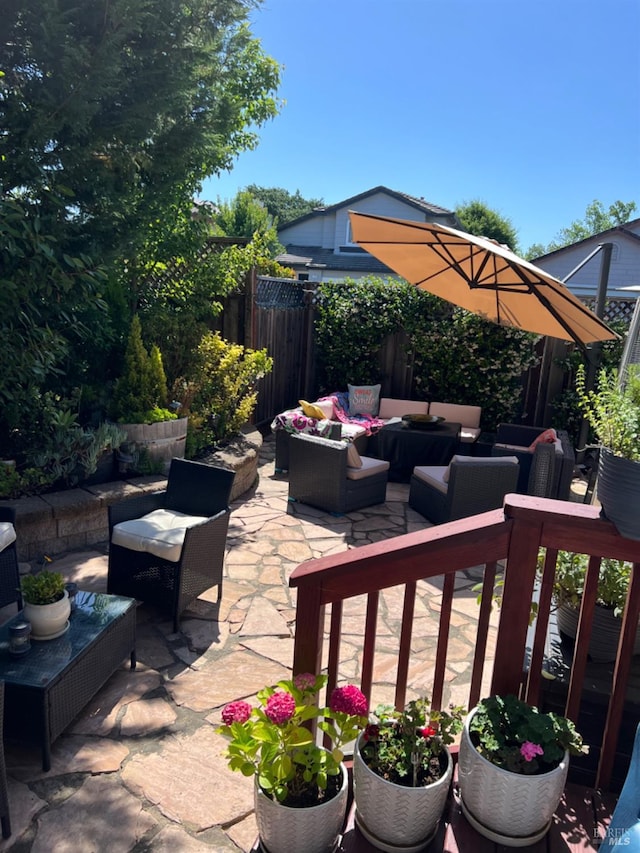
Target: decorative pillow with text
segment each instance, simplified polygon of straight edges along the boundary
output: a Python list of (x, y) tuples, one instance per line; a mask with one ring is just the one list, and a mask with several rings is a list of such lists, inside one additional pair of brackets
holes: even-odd
[(379, 404), (381, 384), (366, 386), (355, 386), (348, 384), (349, 402), (349, 413), (351, 416), (356, 415), (368, 415), (372, 417), (377, 417), (379, 409)]

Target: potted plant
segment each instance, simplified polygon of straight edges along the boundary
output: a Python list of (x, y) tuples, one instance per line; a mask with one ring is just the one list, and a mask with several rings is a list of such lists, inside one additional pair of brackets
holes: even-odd
[[(589, 645), (589, 654), (595, 662), (610, 662), (615, 660), (621, 627), (621, 616), (624, 610), (631, 573), (631, 563), (611, 558), (602, 558), (600, 565), (597, 589), (597, 599)], [(557, 555), (553, 591), (558, 629), (561, 633), (572, 639), (576, 637), (579, 614), (588, 562), (588, 555), (559, 551)], [(636, 636), (634, 654), (640, 654), (640, 627)], [(538, 556), (538, 569), (540, 574), (543, 568), (544, 550)]]
[(460, 706), (446, 711), (432, 711), (426, 698), (411, 701), (402, 712), (384, 705), (377, 708), (365, 730), (359, 736), (354, 753), (354, 795), (356, 806), (356, 823), (368, 841), (386, 851), (422, 850), (428, 844), (437, 831), (439, 821), (444, 810), (453, 772), (453, 763), (448, 747), (461, 730), (464, 711)]
[[(328, 853), (336, 844), (345, 816), (348, 791), (347, 773), (343, 763), (342, 745), (354, 740), (367, 721), (367, 700), (358, 688), (350, 686), (336, 688), (331, 694), (329, 708), (319, 708), (316, 695), (326, 683), (326, 676), (305, 673), (258, 692), (259, 705), (255, 708), (243, 701), (229, 703), (222, 711), (223, 724), (217, 730), (230, 740), (226, 755), (231, 769), (255, 777), (254, 798), (259, 835), (262, 845), (271, 853)], [(333, 748), (327, 749), (318, 745), (309, 726), (312, 720), (329, 739)]]
[(590, 425), (600, 446), (597, 486), (597, 495), (604, 513), (615, 525), (621, 535), (633, 539), (640, 539), (640, 365), (629, 365), (624, 377), (620, 377), (617, 370), (600, 369), (596, 389), (587, 389), (584, 368), (581, 364), (576, 373), (576, 387), (579, 405)]
[(458, 775), (463, 812), (474, 828), (484, 836), (507, 846), (522, 846), (535, 843), (545, 835), (562, 796), (567, 776), (570, 754), (577, 755), (588, 751), (571, 720), (551, 712), (545, 713), (513, 696), (503, 696), (494, 696), (481, 700), (465, 719), (460, 745)]
[(25, 575), (21, 579), (21, 586), (24, 603), (23, 613), (25, 618), (31, 625), (32, 631), (31, 635), (33, 640), (50, 640), (62, 635), (67, 630), (70, 611), (70, 603), (63, 576), (57, 572), (43, 570), (38, 573)]

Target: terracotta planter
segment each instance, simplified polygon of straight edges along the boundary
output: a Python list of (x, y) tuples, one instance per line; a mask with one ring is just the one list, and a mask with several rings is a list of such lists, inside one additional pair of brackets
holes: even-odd
[(600, 452), (597, 485), (597, 496), (606, 517), (614, 524), (621, 535), (628, 539), (640, 540), (640, 463), (616, 456), (608, 449), (602, 448)]
[(67, 590), (65, 590), (63, 598), (51, 604), (40, 605), (25, 603), (23, 610), (24, 619), (31, 623), (31, 639), (36, 640), (49, 640), (60, 636), (67, 630), (70, 611), (70, 603)]
[(354, 753), (354, 795), (356, 806), (356, 824), (366, 839), (379, 849), (391, 853), (402, 851), (406, 853), (422, 850), (436, 834), (439, 822), (445, 807), (453, 771), (453, 765), (450, 753), (446, 749), (447, 767), (445, 774), (436, 782), (430, 785), (415, 788), (402, 786), (385, 780), (370, 769), (360, 755), (361, 736), (360, 734)]
[[(592, 660), (599, 663), (613, 662), (616, 658), (621, 626), (621, 618), (614, 615), (613, 610), (597, 604), (594, 610), (592, 630), (589, 645), (589, 654)], [(557, 625), (560, 632), (571, 639), (576, 639), (579, 611), (575, 608), (564, 604), (559, 606), (556, 615)], [(634, 645), (634, 655), (640, 654), (640, 626), (639, 624)]]
[(254, 789), (254, 799), (257, 825), (262, 848), (268, 853), (331, 853), (336, 846), (345, 818), (348, 793), (348, 778), (345, 766), (341, 765), (342, 783), (339, 793), (331, 800), (316, 806), (304, 808), (290, 808), (270, 799), (260, 788), (256, 781)]
[(458, 769), (458, 775), (463, 813), (472, 826), (482, 835), (505, 846), (519, 847), (534, 844), (546, 834), (562, 797), (567, 777), (569, 762), (568, 751), (558, 767), (547, 773), (529, 776), (510, 772), (494, 765), (477, 752), (470, 738), (469, 723), (474, 713), (474, 708), (466, 718), (460, 745)]

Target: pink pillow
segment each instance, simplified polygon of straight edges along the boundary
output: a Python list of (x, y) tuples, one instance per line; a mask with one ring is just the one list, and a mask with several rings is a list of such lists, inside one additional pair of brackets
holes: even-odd
[(540, 443), (555, 443), (557, 440), (557, 435), (555, 429), (551, 428), (544, 431), (538, 436), (534, 440), (531, 444), (528, 449), (530, 452), (534, 451), (536, 446)]

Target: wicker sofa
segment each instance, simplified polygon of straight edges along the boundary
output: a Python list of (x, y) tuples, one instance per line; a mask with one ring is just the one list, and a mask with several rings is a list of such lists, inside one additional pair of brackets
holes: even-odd
[[(276, 417), (271, 425), (276, 440), (275, 469), (280, 472), (289, 470), (289, 451), (291, 435), (301, 432), (335, 440), (343, 439), (354, 442), (359, 452), (366, 453), (369, 429), (357, 420), (347, 423), (333, 419), (331, 408), (323, 398), (312, 404), (324, 410), (327, 416), (323, 419), (306, 418), (302, 406), (287, 410)], [(381, 397), (378, 413), (373, 430), (379, 429), (383, 425), (398, 421), (406, 414), (433, 414), (461, 424), (460, 441), (466, 445), (475, 442), (480, 434), (481, 407)]]

